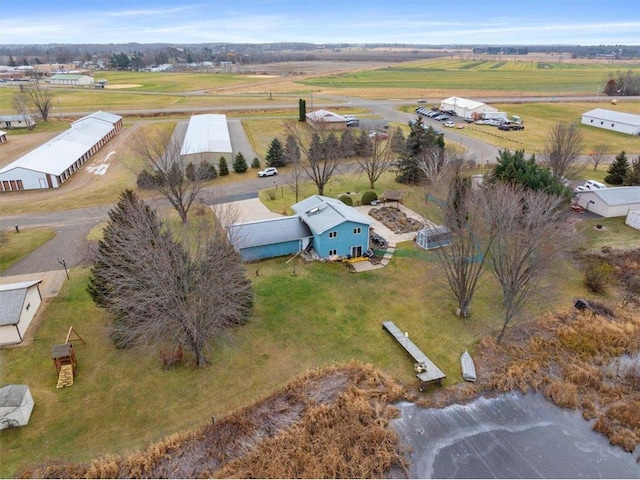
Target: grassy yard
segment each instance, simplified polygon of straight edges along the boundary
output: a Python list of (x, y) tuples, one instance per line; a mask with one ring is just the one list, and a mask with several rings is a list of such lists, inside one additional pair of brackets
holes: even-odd
[(0, 247), (0, 273), (7, 269), (27, 255), (51, 239), (55, 236), (55, 230), (50, 228), (21, 228), (19, 234), (12, 229), (6, 231), (8, 242), (4, 245)]
[[(247, 270), (257, 292), (253, 320), (213, 346), (210, 366), (200, 370), (186, 365), (164, 372), (154, 354), (145, 350), (115, 351), (103, 328), (108, 320), (92, 303), (85, 290), (88, 270), (75, 269), (58, 297), (45, 303), (39, 316), (42, 321), (33, 344), (0, 351), (3, 383), (27, 383), (36, 403), (28, 428), (0, 432), (3, 448), (2, 477), (14, 476), (27, 464), (58, 458), (83, 462), (106, 452), (128, 452), (176, 431), (192, 428), (208, 421), (211, 415), (221, 416), (265, 396), (307, 369), (353, 359), (371, 363), (404, 382), (414, 383), (410, 360), (380, 327), (383, 320), (394, 320), (448, 374), (446, 385), (459, 381), (459, 353), (465, 349), (473, 350), (474, 341), (495, 331), (500, 324), (493, 283), (488, 277), (473, 303), (473, 315), (469, 320), (453, 316), (454, 305), (445, 292), (435, 258), (406, 243), (386, 268), (365, 274), (352, 274), (341, 264), (297, 263), (296, 276), (282, 258), (249, 265)], [(77, 379), (72, 388), (55, 390), (56, 374), (50, 358), (51, 345), (62, 342), (71, 324), (88, 344), (74, 343), (79, 363)], [(562, 305), (582, 288), (573, 268), (559, 265), (550, 292), (543, 301), (532, 301), (528, 315)]]

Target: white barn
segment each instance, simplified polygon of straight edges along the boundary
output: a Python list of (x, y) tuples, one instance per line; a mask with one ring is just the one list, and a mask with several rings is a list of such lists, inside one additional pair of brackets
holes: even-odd
[(640, 135), (640, 115), (633, 114), (598, 108), (589, 111), (583, 114), (581, 124), (632, 135)]
[(218, 114), (204, 114), (202, 115), (194, 115), (190, 119), (184, 141), (181, 150), (181, 156), (187, 161), (198, 159), (206, 159), (210, 162), (223, 156), (229, 160), (234, 156), (227, 123), (226, 115)]
[(627, 187), (616, 187), (580, 192), (576, 194), (575, 202), (587, 210), (595, 213), (605, 218), (627, 216), (631, 210), (640, 209), (640, 186), (631, 186)]
[(27, 425), (31, 415), (34, 405), (34, 401), (28, 385), (6, 385), (0, 389), (0, 430), (10, 428)]
[(63, 73), (59, 73), (52, 76), (48, 79), (50, 84), (57, 85), (87, 86), (92, 86), (94, 83), (94, 78), (88, 75), (79, 74)]
[(440, 110), (444, 111), (448, 111), (450, 110), (455, 112), (457, 116), (465, 117), (474, 115), (475, 114), (481, 114), (487, 112), (498, 112), (497, 108), (489, 106), (484, 103), (464, 98), (454, 96), (441, 101), (440, 106)]
[(10, 191), (49, 188), (57, 188), (82, 166), (87, 160), (104, 146), (122, 127), (122, 117), (106, 112), (97, 112), (73, 122), (70, 129), (62, 133), (46, 143), (26, 154), (0, 170), (0, 191)]
[(41, 294), (39, 288), (40, 280), (10, 284), (0, 285), (0, 346), (18, 344), (22, 342), (25, 334), (35, 315), (42, 301)]
[(0, 115), (0, 128), (12, 129), (19, 128), (28, 128), (35, 125), (35, 121), (32, 115)]
[(1, 131), (0, 129), (0, 144), (7, 142), (7, 135), (5, 131)]

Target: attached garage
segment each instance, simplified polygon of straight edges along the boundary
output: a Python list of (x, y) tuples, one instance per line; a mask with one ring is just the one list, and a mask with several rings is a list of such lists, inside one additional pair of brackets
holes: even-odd
[(640, 115), (633, 114), (603, 109), (594, 109), (583, 114), (581, 124), (632, 135), (640, 135)]
[(577, 193), (575, 202), (587, 210), (595, 213), (605, 218), (627, 216), (631, 210), (640, 209), (640, 186), (631, 186), (629, 187), (615, 187)]
[(288, 255), (293, 255), (306, 248), (311, 243), (312, 233), (306, 224), (297, 216), (292, 216), (232, 225), (228, 227), (228, 235), (236, 250), (241, 254), (243, 261), (252, 261)]
[(0, 430), (8, 428), (12, 428), (27, 425), (31, 415), (34, 405), (34, 401), (29, 388), (27, 385), (8, 385), (0, 388)]
[(18, 344), (22, 342), (25, 334), (35, 315), (42, 301), (39, 285), (41, 280), (10, 284), (0, 285), (0, 346)]

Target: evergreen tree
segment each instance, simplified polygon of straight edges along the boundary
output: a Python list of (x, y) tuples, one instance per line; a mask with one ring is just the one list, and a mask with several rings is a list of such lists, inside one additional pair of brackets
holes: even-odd
[(624, 184), (631, 186), (640, 186), (640, 156), (632, 161), (632, 164), (627, 173)]
[(299, 122), (306, 122), (306, 100), (302, 99), (299, 99)]
[(188, 179), (192, 181), (196, 181), (196, 170), (195, 165), (191, 162), (189, 162), (185, 169), (185, 174)]
[(568, 200), (571, 196), (571, 191), (562, 182), (558, 177), (554, 175), (549, 168), (542, 167), (537, 164), (535, 157), (532, 155), (529, 159), (525, 159), (524, 150), (519, 150), (513, 153), (507, 150), (501, 151), (497, 164), (491, 173), (489, 181), (493, 183), (500, 181), (517, 185), (521, 185), (528, 189), (536, 191), (543, 191), (549, 194), (562, 196)]
[(390, 147), (392, 152), (398, 155), (402, 155), (405, 149), (406, 141), (403, 131), (400, 127), (397, 127), (395, 131), (390, 138)]
[(242, 152), (239, 152), (235, 155), (233, 163), (233, 168), (236, 173), (243, 173), (247, 171), (248, 167), (246, 160)]
[(373, 143), (371, 139), (366, 131), (361, 131), (361, 132), (357, 139), (356, 139), (354, 152), (356, 156), (361, 157), (370, 157), (373, 152)]
[(221, 176), (225, 176), (229, 174), (229, 171), (227, 163), (225, 157), (221, 157), (219, 161), (219, 175)]
[(265, 160), (267, 164), (272, 167), (282, 167), (285, 165), (286, 161), (282, 144), (278, 138), (274, 138), (270, 144), (267, 152)]
[(206, 160), (202, 160), (198, 166), (197, 173), (198, 177), (202, 180), (211, 180), (217, 177), (218, 173), (214, 165)]
[(612, 185), (622, 185), (624, 182), (628, 172), (629, 168), (629, 163), (625, 151), (621, 151), (621, 153), (616, 156), (614, 161), (611, 164), (604, 179), (608, 183)]
[(251, 168), (256, 169), (260, 168), (261, 165), (259, 160), (258, 157), (254, 157), (253, 162), (252, 160)]
[(287, 136), (284, 149), (284, 154), (285, 160), (287, 164), (295, 164), (299, 162), (301, 158), (301, 153), (300, 148), (296, 139), (292, 134)]
[(419, 167), (419, 161), (426, 153), (430, 149), (436, 148), (444, 151), (445, 147), (443, 136), (436, 133), (433, 128), (423, 128), (422, 122), (418, 122), (411, 126), (411, 131), (406, 140), (404, 148), (399, 161), (396, 181), (400, 183), (413, 184), (420, 184), (425, 178), (424, 172)]
[(356, 140), (351, 130), (347, 129), (342, 133), (340, 141), (340, 147), (342, 154), (344, 158), (350, 158), (355, 156), (355, 148)]

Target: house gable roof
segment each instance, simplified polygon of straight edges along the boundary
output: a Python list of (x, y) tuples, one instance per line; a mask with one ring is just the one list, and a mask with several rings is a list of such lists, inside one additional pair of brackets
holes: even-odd
[(317, 110), (306, 114), (307, 118), (314, 122), (340, 123), (342, 122), (346, 123), (347, 119), (337, 114), (323, 109)]
[(482, 107), (487, 105), (482, 102), (472, 100), (464, 98), (456, 97), (450, 97), (440, 102), (443, 103), (453, 105), (464, 109), (473, 110)]
[(0, 326), (15, 325), (19, 323), (22, 310), (28, 289), (33, 286), (41, 283), (40, 279), (35, 281), (21, 282), (22, 283), (0, 285)]
[(308, 225), (312, 232), (317, 234), (321, 234), (328, 230), (348, 221), (369, 226), (371, 223), (368, 219), (351, 207), (338, 200), (318, 195), (314, 195), (291, 206), (292, 210)]
[(228, 233), (231, 240), (235, 247), (239, 249), (282, 243), (307, 238), (312, 236), (311, 232), (308, 226), (302, 222), (298, 216), (277, 218), (232, 225), (228, 227)]

